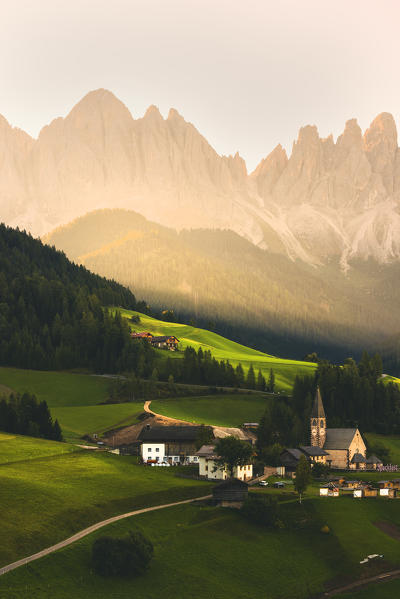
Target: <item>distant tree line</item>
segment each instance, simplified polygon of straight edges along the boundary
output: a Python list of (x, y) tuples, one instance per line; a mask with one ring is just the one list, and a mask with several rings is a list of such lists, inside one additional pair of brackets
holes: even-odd
[(359, 427), (362, 432), (370, 431), (385, 434), (400, 434), (400, 389), (396, 384), (386, 383), (382, 377), (382, 358), (377, 354), (372, 357), (365, 351), (358, 365), (352, 358), (347, 359), (343, 365), (336, 365), (324, 360), (318, 360), (317, 368), (314, 376), (299, 376), (295, 379), (292, 398), (282, 397), (271, 402), (260, 422), (258, 433), (258, 447), (265, 460), (274, 463), (283, 447), (294, 447), (300, 444), (310, 445), (310, 416), (317, 385), (320, 389), (326, 414), (328, 427)]
[(272, 369), (267, 383), (260, 369), (256, 375), (252, 364), (246, 376), (244, 370), (240, 362), (235, 368), (228, 360), (217, 360), (208, 349), (204, 351), (200, 347), (197, 352), (195, 348), (189, 346), (184, 349), (183, 359), (176, 359), (168, 357), (167, 360), (159, 365), (160, 370), (159, 375), (161, 380), (171, 380), (171, 376), (175, 382), (215, 386), (252, 389), (262, 391), (273, 391), (275, 386), (275, 377)]
[(63, 253), (43, 244), (25, 233), (0, 225), (0, 364), (24, 368), (43, 369), (65, 369), (77, 367), (85, 367), (101, 372), (116, 372), (126, 370), (133, 370), (142, 376), (151, 374), (154, 351), (146, 344), (131, 344), (128, 325), (118, 312), (112, 314), (102, 307), (114, 305), (146, 311), (147, 307), (143, 302), (138, 303), (131, 291), (116, 283), (91, 273), (86, 268), (71, 263)]
[(62, 441), (62, 432), (57, 419), (53, 422), (48, 406), (46, 401), (38, 401), (35, 395), (25, 393), (22, 395), (18, 395), (11, 394), (8, 399), (4, 398), (0, 399), (0, 430), (9, 433), (14, 433), (58, 441)]

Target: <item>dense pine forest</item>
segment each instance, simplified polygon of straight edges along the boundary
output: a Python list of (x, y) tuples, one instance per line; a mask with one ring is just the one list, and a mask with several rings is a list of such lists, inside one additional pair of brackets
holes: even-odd
[(336, 365), (324, 360), (320, 360), (314, 377), (296, 377), (292, 397), (279, 399), (271, 403), (260, 423), (258, 438), (259, 447), (268, 455), (277, 451), (284, 446), (310, 445), (310, 416), (317, 385), (320, 389), (326, 414), (328, 428), (345, 427), (359, 427), (362, 432), (376, 432), (384, 434), (400, 434), (400, 390), (398, 385), (384, 382), (382, 375), (382, 358), (377, 354), (371, 358), (365, 351), (359, 363), (350, 358), (342, 365)]
[(121, 285), (91, 273), (85, 268), (71, 263), (63, 253), (43, 244), (26, 233), (0, 225), (0, 364), (24, 368), (42, 369), (89, 368), (99, 372), (115, 372), (125, 370), (136, 370), (138, 364), (146, 365), (151, 373), (152, 349), (146, 344), (132, 344), (127, 325), (118, 313), (111, 315), (102, 307), (112, 305), (119, 305), (144, 311), (146, 307), (144, 303), (137, 302), (133, 293)]

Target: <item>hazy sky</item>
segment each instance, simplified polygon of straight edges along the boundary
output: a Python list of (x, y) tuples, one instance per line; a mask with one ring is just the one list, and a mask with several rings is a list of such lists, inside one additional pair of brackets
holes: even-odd
[(301, 125), (317, 124), (321, 135), (340, 134), (347, 119), (357, 117), (363, 129), (382, 111), (390, 111), (400, 125), (400, 34), (400, 0), (27, 0), (0, 0), (0, 112), (12, 123), (36, 137), (41, 127), (57, 116), (66, 115), (75, 103), (90, 90), (101, 87), (109, 88), (127, 105), (135, 118), (142, 116), (149, 104), (157, 104), (165, 117), (171, 105), (197, 127), (218, 152), (228, 154), (239, 150), (251, 169), (280, 142), (289, 149)]

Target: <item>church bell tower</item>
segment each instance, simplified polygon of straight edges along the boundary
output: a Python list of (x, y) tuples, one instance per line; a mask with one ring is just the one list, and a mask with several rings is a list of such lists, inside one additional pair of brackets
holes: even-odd
[(317, 446), (323, 448), (326, 438), (326, 418), (319, 387), (318, 386), (316, 393), (310, 419), (311, 433), (311, 446)]

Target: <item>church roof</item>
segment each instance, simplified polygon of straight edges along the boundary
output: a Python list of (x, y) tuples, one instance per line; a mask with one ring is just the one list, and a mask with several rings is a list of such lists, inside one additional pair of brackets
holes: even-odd
[(311, 414), (311, 418), (326, 418), (325, 413), (323, 405), (320, 390), (318, 386), (317, 389)]
[(326, 440), (323, 447), (325, 450), (344, 449), (348, 449), (357, 431), (357, 428), (330, 428), (326, 430)]

